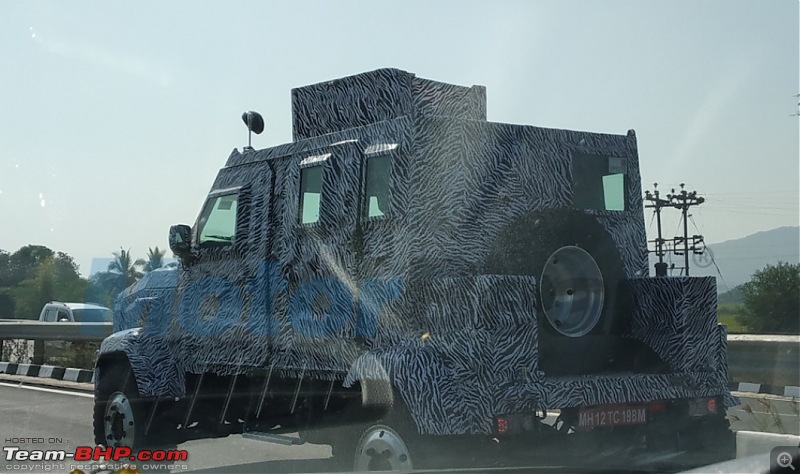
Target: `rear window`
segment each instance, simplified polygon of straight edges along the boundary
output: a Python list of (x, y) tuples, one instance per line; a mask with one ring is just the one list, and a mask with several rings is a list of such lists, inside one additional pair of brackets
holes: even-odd
[(89, 309), (73, 309), (72, 311), (75, 322), (112, 322), (112, 311), (108, 309), (91, 308)]
[(626, 207), (626, 176), (627, 160), (621, 157), (576, 153), (573, 157), (573, 180), (572, 184), (573, 198), (573, 207), (580, 209), (591, 209), (611, 211), (624, 211)]

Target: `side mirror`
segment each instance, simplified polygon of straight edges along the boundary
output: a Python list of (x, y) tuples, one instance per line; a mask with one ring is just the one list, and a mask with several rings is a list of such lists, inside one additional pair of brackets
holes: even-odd
[(169, 235), (169, 245), (172, 252), (180, 258), (185, 259), (191, 256), (191, 229), (188, 225), (181, 224), (170, 226)]

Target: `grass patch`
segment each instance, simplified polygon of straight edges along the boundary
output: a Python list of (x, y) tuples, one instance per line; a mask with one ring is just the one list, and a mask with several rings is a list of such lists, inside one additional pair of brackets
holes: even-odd
[(718, 305), (718, 322), (727, 325), (729, 334), (742, 333), (748, 333), (747, 328), (742, 325), (739, 319), (739, 316), (742, 310), (742, 305), (733, 303), (724, 303)]

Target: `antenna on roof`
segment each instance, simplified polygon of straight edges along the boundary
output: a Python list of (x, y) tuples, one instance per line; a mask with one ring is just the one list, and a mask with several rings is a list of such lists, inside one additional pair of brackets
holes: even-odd
[(253, 149), (251, 145), (252, 133), (259, 134), (263, 132), (264, 128), (264, 122), (262, 116), (258, 113), (254, 111), (245, 111), (241, 116), (243, 121), (247, 126), (249, 132), (248, 135), (248, 144), (245, 150), (251, 150)]

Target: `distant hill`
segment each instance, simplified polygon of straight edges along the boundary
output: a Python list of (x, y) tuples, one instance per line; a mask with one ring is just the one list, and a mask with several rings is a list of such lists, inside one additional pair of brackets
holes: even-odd
[[(706, 267), (700, 267), (690, 258), (690, 275), (695, 276), (713, 276), (717, 277), (718, 292), (724, 293), (743, 283), (749, 281), (753, 273), (769, 264), (775, 264), (781, 261), (796, 263), (800, 260), (800, 227), (782, 227), (749, 235), (741, 238), (707, 245), (713, 255), (713, 259), (719, 269), (719, 273), (713, 264)], [(651, 253), (650, 258), (650, 274), (656, 260)], [(678, 265), (682, 263), (681, 257), (673, 257), (672, 261)]]

